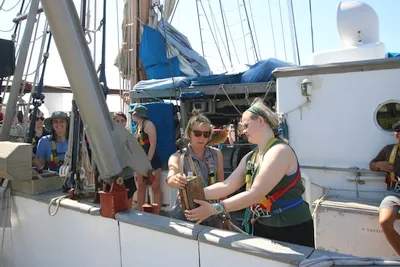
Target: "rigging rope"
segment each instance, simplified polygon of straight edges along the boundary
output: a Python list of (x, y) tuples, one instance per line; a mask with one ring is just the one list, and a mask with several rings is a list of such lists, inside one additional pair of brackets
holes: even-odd
[(257, 46), (258, 52), (258, 57), (261, 58), (262, 58), (262, 57), (259, 45), (258, 37), (255, 24), (254, 21), (254, 14), (253, 16), (251, 1), (249, 0), (249, 6), (250, 12), (252, 23), (254, 30), (255, 38)]
[(277, 51), (276, 47), (275, 36), (273, 27), (272, 14), (271, 9), (270, 0), (268, 0), (268, 6), (270, 21), (270, 25), (272, 34), (272, 38), (274, 47), (275, 58), (277, 58)]
[(11, 29), (7, 30), (0, 30), (0, 32), (5, 32), (3, 33), (10, 32), (15, 28), (15, 24)]
[(225, 21), (225, 17), (223, 11), (222, 3), (221, 0), (219, 0), (219, 4), (221, 13), (221, 15), (223, 26), (225, 36), (227, 51), (229, 60), (232, 68), (233, 66), (231, 55), (229, 44), (229, 42), (226, 29)]
[[(124, 81), (120, 74), (118, 79), (119, 83), (119, 87), (120, 103), (120, 110), (125, 113), (124, 110), (124, 103), (125, 103), (123, 98), (124, 88), (122, 88), (124, 85)], [(120, 34), (119, 9), (118, 0), (115, 1), (116, 5), (116, 9), (117, 31), (117, 51), (121, 49), (120, 42)], [(129, 126), (130, 124), (130, 120), (128, 120)]]
[(106, 0), (103, 0), (103, 16), (101, 26), (102, 24), (102, 44), (101, 59), (101, 63), (99, 67), (99, 72), (100, 70), (99, 77), (100, 83), (102, 84), (103, 92), (105, 96), (106, 97), (108, 93), (109, 89), (108, 90), (106, 75), (105, 71), (106, 53), (106, 8), (107, 10)]
[[(27, 77), (29, 73), (29, 66), (31, 65), (31, 61), (33, 56), (33, 53), (36, 42), (33, 42), (31, 50), (29, 57), (27, 66), (23, 81), (23, 85), (20, 90), (20, 94), (23, 94), (24, 91), (26, 86), (27, 81)], [(41, 18), (41, 14), (39, 14), (36, 23), (36, 27), (34, 35), (34, 41), (36, 38), (39, 26), (40, 18)], [(32, 73), (36, 73), (37, 71), (37, 69), (34, 69), (36, 70)]]
[[(47, 56), (48, 58), (48, 51), (46, 52), (47, 54), (43, 54), (44, 49), (46, 41), (46, 37), (48, 32), (48, 24), (46, 20), (44, 27), (42, 36), (43, 36), (41, 47), (40, 46), (40, 51), (38, 57), (37, 67), (34, 72), (35, 72), (35, 75), (33, 81), (33, 85), (37, 85), (33, 86), (29, 99), (28, 103), (32, 103), (31, 102), (35, 93), (35, 87), (38, 85), (39, 70), (41, 66), (44, 62), (44, 58)], [(30, 105), (25, 106), (24, 119), (24, 126), (27, 121)], [(42, 88), (43, 86), (43, 80), (42, 82)], [(42, 61), (42, 57), (43, 55), (43, 59)], [(32, 74), (27, 74), (30, 75)], [(36, 121), (36, 116), (35, 119)], [(32, 142), (27, 142), (30, 143)]]
[(243, 6), (245, 11), (246, 19), (250, 33), (252, 44), (253, 49), (255, 57), (255, 61), (258, 61), (259, 59), (257, 51), (257, 48), (255, 44), (253, 33), (249, 19), (248, 13), (247, 11), (246, 4), (245, 0), (242, 0)]
[(285, 58), (285, 61), (287, 61), (286, 45), (285, 38), (284, 28), (283, 25), (282, 12), (280, 0), (278, 1), (279, 7), (280, 18), (281, 26), (281, 30), (283, 42), (283, 46)]
[[(217, 37), (216, 45), (218, 45), (221, 43), (218, 40), (218, 36), (219, 34), (219, 38), (221, 39), (221, 42), (226, 53), (229, 55), (229, 53), (224, 41), (222, 35), (218, 26), (218, 24), (214, 15), (214, 13), (211, 6), (210, 2), (208, 0), (208, 6), (210, 11), (210, 15), (212, 20), (214, 31), (215, 32), (217, 33), (216, 37)], [(224, 64), (224, 68), (226, 69), (226, 67)], [(210, 30), (212, 31), (211, 27)]]
[[(97, 52), (97, 35), (95, 32), (94, 36), (93, 53), (93, 61), (95, 66), (96, 66)], [(96, 26), (97, 20), (97, 1), (94, 1), (94, 10), (95, 8), (94, 15), (94, 23)], [(90, 22), (90, 14), (88, 11), (88, 19)], [(88, 27), (89, 29), (89, 24)]]
[(215, 46), (216, 44), (217, 50), (218, 52), (223, 66), (226, 72), (226, 69), (227, 71), (221, 52), (219, 46), (218, 46), (216, 38), (212, 30), (210, 23), (206, 14), (205, 11), (204, 7), (201, 1), (200, 0), (200, 4), (203, 10), (203, 12), (205, 15), (206, 20), (210, 30), (211, 30), (211, 33), (214, 40)]
[(5, 2), (5, 0), (3, 0), (3, 2), (0, 7), (0, 10), (2, 10), (6, 12), (8, 12), (12, 10), (16, 7), (18, 6), (18, 4), (22, 1), (20, 0), (12, 7), (8, 9), (4, 9), (3, 6)]
[[(43, 59), (42, 63), (43, 65), (40, 79), (36, 86), (34, 88), (31, 93), (31, 97), (33, 100), (32, 105), (34, 106), (30, 122), (28, 134), (26, 140), (27, 143), (32, 143), (33, 136), (34, 136), (36, 120), (38, 111), (41, 104), (43, 104), (44, 97), (42, 93), (43, 92), (44, 84), (44, 77), (46, 69), (48, 57), (49, 57), (49, 51), (52, 38), (52, 34), (50, 31), (49, 38), (47, 44), (46, 52), (43, 55)], [(25, 112), (26, 115), (29, 112)], [(29, 109), (29, 106), (26, 108)]]
[(28, 13), (27, 12), (27, 11), (32, 1), (33, 0), (29, 0), (29, 1), (26, 7), (23, 11), (22, 14)]
[(242, 36), (243, 36), (245, 51), (246, 53), (247, 63), (251, 62), (249, 60), (248, 50), (246, 41), (245, 36), (243, 24), (243, 21), (241, 13), (239, 0), (237, 0), (237, 2), (239, 13), (240, 22), (242, 31)]
[(310, 24), (311, 39), (312, 45), (312, 53), (314, 53), (314, 39), (313, 28), (313, 24), (312, 7), (312, 2), (313, 1), (309, 0), (309, 8)]
[[(19, 28), (20, 21), (19, 20), (15, 22), (15, 25), (14, 32), (12, 36), (12, 40), (15, 41), (16, 36), (18, 28)], [(21, 15), (22, 13), (22, 11), (24, 6), (25, 0), (22, 0), (21, 6), (19, 11), (17, 15)]]
[[(232, 46), (233, 46), (236, 58), (237, 58), (238, 64), (240, 64), (240, 60), (238, 55), (235, 43), (236, 39), (235, 41), (233, 38), (231, 30), (231, 27), (237, 24), (233, 24), (229, 25), (228, 22), (226, 15), (227, 11), (225, 11), (222, 7), (223, 18), (225, 18), (226, 24), (229, 26), (227, 27), (230, 38), (232, 42)], [(233, 11), (237, 9), (233, 9), (228, 12)], [(237, 39), (237, 40), (241, 40), (241, 38)]]
[(202, 54), (203, 58), (205, 57), (204, 48), (204, 44), (202, 34), (201, 23), (200, 19), (200, 15), (199, 11), (198, 2), (200, 0), (195, 0), (196, 2), (196, 6), (198, 22), (199, 31), (201, 44)]
[(297, 56), (298, 64), (301, 65), (299, 51), (298, 41), (296, 28), (295, 19), (293, 4), (293, 0), (289, 0), (291, 4), (292, 8), (291, 9), (291, 15), (293, 22), (293, 27), (295, 40), (295, 44), (297, 53)]
[[(53, 198), (50, 202), (48, 206), (48, 214), (51, 216), (55, 216), (57, 213), (59, 209), (61, 201), (64, 199), (70, 198), (69, 197), (69, 195), (63, 195), (65, 196), (61, 196)], [(51, 208), (53, 204), (54, 203), (56, 204), (56, 208), (54, 212), (51, 212)]]
[[(171, 14), (169, 23), (171, 24), (173, 19), (179, 3), (179, 0), (177, 0), (177, 4), (176, 2), (175, 7), (173, 10), (173, 13)], [(197, 5), (197, 0), (195, 0), (196, 2)]]

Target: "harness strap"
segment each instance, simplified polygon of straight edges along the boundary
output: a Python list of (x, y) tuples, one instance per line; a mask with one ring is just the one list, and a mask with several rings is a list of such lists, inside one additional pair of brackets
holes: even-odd
[(249, 208), (246, 208), (244, 218), (243, 225), (247, 234), (253, 235), (255, 222), (260, 218), (264, 218), (273, 216), (294, 208), (301, 204), (304, 200), (301, 196), (294, 200), (279, 200), (275, 202), (278, 203), (285, 203), (285, 206), (271, 211), (267, 211), (267, 210), (262, 208), (260, 204), (256, 206), (254, 205)]
[[(389, 157), (389, 162), (390, 164), (394, 164), (396, 159), (397, 154), (399, 146), (398, 144), (395, 144), (393, 147)], [(389, 173), (389, 177), (387, 177), (391, 179), (387, 179), (390, 181), (387, 181), (390, 188), (394, 187), (393, 186), (397, 181), (394, 171), (390, 172)]]
[(147, 134), (144, 131), (147, 121), (148, 120), (145, 120), (142, 125), (140, 129), (136, 129), (139, 131), (137, 131), (139, 136), (139, 142), (141, 146), (143, 146), (147, 144), (150, 144), (150, 140), (148, 138), (144, 140), (143, 138), (143, 134)]
[(260, 204), (264, 206), (265, 209), (269, 212), (271, 212), (271, 208), (274, 203), (283, 195), (297, 184), (301, 177), (300, 167), (299, 163), (297, 163), (298, 167), (297, 168), (297, 173), (295, 177), (289, 184), (289, 185), (275, 192), (270, 196), (268, 195), (261, 200), (260, 203)]
[(281, 201), (285, 203), (284, 207), (281, 207), (277, 209), (270, 211), (265, 210), (261, 209), (262, 215), (261, 213), (259, 218), (268, 217), (278, 214), (291, 209), (299, 205), (304, 201), (302, 197), (301, 196), (297, 198), (298, 199), (284, 201), (280, 200), (279, 202), (281, 202)]
[[(184, 173), (184, 163), (185, 153), (182, 153), (180, 156), (180, 174), (183, 175)], [(179, 191), (182, 195), (184, 201), (185, 207), (189, 207), (188, 200), (186, 192), (186, 190), (184, 190), (180, 189)]]
[(51, 143), (52, 141), (52, 149), (50, 157), (50, 162), (54, 164), (56, 165), (54, 166), (59, 166), (60, 163), (57, 151), (56, 142), (52, 140)]

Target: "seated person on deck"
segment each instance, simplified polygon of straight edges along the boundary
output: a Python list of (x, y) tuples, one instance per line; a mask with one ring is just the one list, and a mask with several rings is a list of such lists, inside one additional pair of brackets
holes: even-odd
[[(36, 154), (37, 148), (38, 143), (41, 137), (46, 136), (50, 134), (46, 129), (44, 126), (44, 113), (39, 110), (38, 110), (35, 122), (35, 126), (33, 135), (32, 140), (32, 150), (34, 154)], [(33, 112), (31, 112), (29, 116), (29, 121), (31, 121), (33, 114)]]
[(51, 134), (43, 137), (39, 140), (36, 153), (36, 157), (32, 159), (34, 166), (40, 170), (46, 168), (52, 171), (58, 172), (64, 161), (65, 155), (68, 149), (69, 117), (65, 112), (57, 111), (52, 113), (51, 117), (48, 118), (44, 121), (45, 127)]
[(400, 121), (393, 124), (392, 128), (394, 131), (394, 136), (396, 143), (385, 146), (379, 153), (370, 163), (370, 169), (373, 171), (379, 171), (386, 172), (387, 195), (380, 204), (379, 211), (379, 222), (388, 241), (397, 253), (400, 255), (400, 237), (394, 228), (394, 222), (399, 218), (400, 202), (400, 185), (399, 181), (400, 171), (400, 150), (398, 149), (400, 142)]

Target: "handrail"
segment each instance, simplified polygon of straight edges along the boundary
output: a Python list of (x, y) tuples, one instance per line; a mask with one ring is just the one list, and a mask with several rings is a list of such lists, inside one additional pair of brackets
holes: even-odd
[(344, 168), (338, 167), (317, 166), (316, 166), (303, 165), (299, 166), (303, 169), (325, 170), (337, 171), (348, 172), (363, 173), (378, 174), (382, 174), (382, 172), (378, 172), (367, 169), (361, 169), (357, 167)]

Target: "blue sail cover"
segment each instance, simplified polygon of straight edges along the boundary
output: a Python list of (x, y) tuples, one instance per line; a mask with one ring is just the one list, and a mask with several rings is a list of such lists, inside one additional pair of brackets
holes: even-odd
[(283, 67), (291, 66), (292, 64), (273, 58), (268, 58), (270, 59), (259, 61), (252, 66), (251, 65), (250, 69), (244, 72), (241, 78), (241, 83), (248, 83), (267, 82), (275, 78), (272, 73), (274, 69), (278, 68)]
[(158, 23), (158, 30), (167, 41), (172, 47), (179, 51), (179, 58), (181, 58), (181, 64), (189, 64), (189, 66), (195, 74), (191, 75), (205, 76), (210, 75), (211, 71), (207, 62), (202, 56), (193, 49), (189, 41), (186, 36), (181, 33), (165, 20), (160, 20)]
[(201, 86), (228, 84), (251, 83), (267, 82), (275, 79), (272, 73), (274, 69), (282, 67), (293, 66), (293, 64), (278, 60), (279, 59), (270, 58), (265, 60), (262, 60), (253, 65), (246, 71), (242, 73), (232, 74), (227, 74), (211, 75), (195, 77), (179, 77), (157, 80), (144, 80), (135, 85), (134, 90), (142, 91), (147, 90), (170, 90), (178, 87)]
[(146, 25), (143, 25), (144, 28), (141, 40), (140, 47), (140, 58), (143, 65), (145, 69), (148, 79), (160, 79), (167, 78), (175, 76), (181, 76), (182, 74), (179, 68), (179, 62), (176, 56), (169, 59), (167, 58), (165, 41), (162, 35), (156, 30)]

